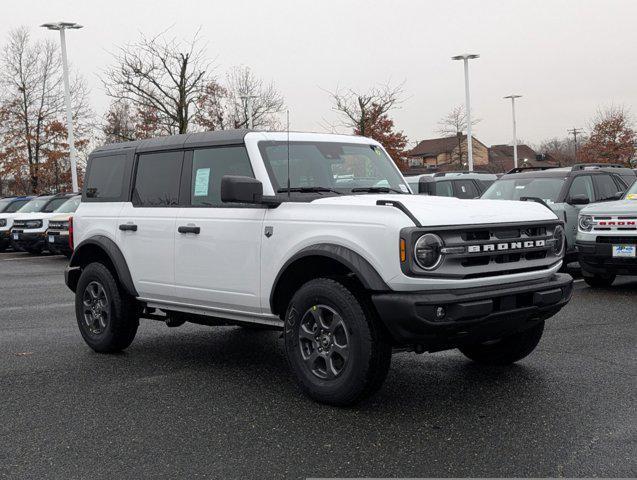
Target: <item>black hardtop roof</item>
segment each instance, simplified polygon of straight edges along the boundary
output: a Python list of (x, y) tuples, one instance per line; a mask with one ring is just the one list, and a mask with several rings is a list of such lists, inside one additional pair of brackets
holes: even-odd
[(181, 148), (193, 148), (203, 146), (208, 146), (238, 144), (243, 143), (245, 135), (253, 130), (243, 129), (235, 129), (233, 130), (222, 130), (216, 131), (191, 133), (158, 137), (147, 139), (125, 142), (108, 144), (95, 149), (92, 153), (111, 152), (115, 150), (133, 149), (137, 151), (144, 151), (167, 150)]

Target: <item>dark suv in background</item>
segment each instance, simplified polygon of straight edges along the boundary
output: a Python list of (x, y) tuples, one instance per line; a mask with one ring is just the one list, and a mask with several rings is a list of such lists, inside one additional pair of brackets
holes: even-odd
[(497, 180), (497, 176), (491, 173), (462, 171), (460, 172), (439, 172), (432, 174), (424, 174), (405, 177), (413, 193), (435, 196), (444, 196), (465, 199), (479, 198), (492, 183)]
[(594, 164), (588, 163), (575, 165), (571, 167), (533, 167), (515, 168), (499, 179), (488, 188), (481, 198), (486, 199), (536, 201), (546, 205), (565, 223), (566, 239), (566, 262), (575, 261), (577, 257), (575, 242), (578, 226), (578, 213), (587, 204), (620, 199), (623, 194), (637, 179), (635, 172), (620, 165), (610, 164)]

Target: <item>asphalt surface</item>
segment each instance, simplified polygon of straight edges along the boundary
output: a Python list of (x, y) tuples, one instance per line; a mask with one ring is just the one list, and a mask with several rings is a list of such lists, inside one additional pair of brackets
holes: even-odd
[(83, 343), (75, 324), (72, 295), (63, 284), (64, 258), (0, 253), (0, 478), (241, 478), (491, 476), (594, 476), (637, 477), (636, 401), (637, 277), (620, 279), (612, 288), (594, 291), (578, 281), (572, 302), (549, 322), (538, 350), (517, 365), (505, 368), (479, 368), (455, 351), (428, 355), (396, 354), (386, 384), (376, 396), (355, 408), (340, 409), (319, 405), (301, 396), (289, 375), (278, 333), (256, 332), (234, 327), (203, 327), (188, 324), (173, 330), (158, 322), (143, 321), (134, 344), (122, 355), (96, 355)]

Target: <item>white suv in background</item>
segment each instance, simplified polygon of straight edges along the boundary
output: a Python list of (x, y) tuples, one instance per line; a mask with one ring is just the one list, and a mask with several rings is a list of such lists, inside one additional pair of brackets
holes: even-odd
[(43, 196), (37, 197), (20, 209), (17, 214), (13, 219), (13, 224), (11, 230), (11, 238), (12, 244), (16, 249), (26, 251), (33, 254), (39, 254), (48, 248), (46, 233), (48, 226), (49, 219), (56, 215), (56, 211), (71, 201), (70, 205), (76, 205), (81, 200), (81, 196), (75, 193), (62, 193), (50, 196)]
[(379, 388), (388, 372), (392, 351), (410, 349), (419, 353), (457, 348), (470, 359), (483, 364), (509, 364), (530, 355), (541, 338), (545, 320), (556, 314), (571, 298), (572, 277), (558, 273), (564, 254), (564, 231), (561, 221), (548, 209), (536, 203), (472, 200), (412, 195), (402, 175), (380, 144), (368, 138), (322, 134), (253, 132), (239, 130), (179, 135), (100, 147), (89, 156), (82, 203), (73, 217), (74, 253), (66, 273), (66, 284), (75, 292), (77, 323), (85, 342), (97, 352), (116, 352), (131, 345), (142, 317), (176, 326), (187, 321), (207, 325), (263, 325), (282, 329), (289, 366), (302, 390), (318, 401), (339, 405), (354, 404)]
[(584, 280), (591, 286), (595, 287), (610, 286), (614, 281), (617, 275), (637, 275), (637, 182), (627, 191), (622, 200), (591, 205), (581, 210), (579, 217), (579, 225), (576, 244)]

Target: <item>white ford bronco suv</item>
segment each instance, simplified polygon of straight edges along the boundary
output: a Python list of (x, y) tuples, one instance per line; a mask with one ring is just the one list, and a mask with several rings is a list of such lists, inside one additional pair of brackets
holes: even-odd
[(607, 287), (613, 283), (617, 275), (637, 275), (637, 182), (625, 193), (622, 200), (591, 205), (584, 208), (579, 215), (579, 225), (576, 244), (583, 276), (586, 283), (593, 287)]
[(256, 132), (236, 130), (181, 135), (103, 146), (89, 156), (82, 201), (70, 225), (75, 250), (65, 275), (68, 287), (75, 292), (77, 322), (85, 342), (97, 352), (116, 352), (131, 345), (141, 318), (161, 320), (172, 326), (183, 324), (264, 326), (282, 329), (287, 359), (300, 388), (316, 401), (337, 405), (352, 405), (377, 390), (386, 377), (393, 351), (432, 352), (456, 348), (473, 361), (485, 364), (510, 364), (532, 353), (542, 336), (545, 320), (556, 314), (571, 298), (572, 277), (558, 273), (564, 253), (564, 229), (553, 212), (538, 203), (476, 200), (413, 195), (397, 167), (379, 143), (367, 138), (326, 134)]

